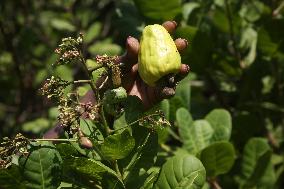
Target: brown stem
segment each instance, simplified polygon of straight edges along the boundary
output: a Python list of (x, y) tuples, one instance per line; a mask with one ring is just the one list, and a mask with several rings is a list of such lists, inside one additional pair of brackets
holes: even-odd
[(216, 189), (222, 189), (222, 188), (217, 181), (216, 178), (212, 178), (208, 180), (209, 184), (210, 184), (211, 188)]

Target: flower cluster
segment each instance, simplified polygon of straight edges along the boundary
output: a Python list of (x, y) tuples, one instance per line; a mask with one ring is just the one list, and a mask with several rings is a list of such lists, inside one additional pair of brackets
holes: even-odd
[(77, 111), (76, 110), (73, 104), (72, 105), (72, 100), (64, 98), (61, 102), (61, 103), (58, 107), (59, 112), (58, 119), (61, 124), (61, 125), (64, 129), (66, 131), (73, 134), (74, 133), (77, 131), (77, 126), (75, 126), (75, 128), (73, 123), (77, 124), (76, 123), (75, 121), (79, 119), (81, 115), (81, 113)]
[(7, 168), (11, 163), (12, 159), (12, 155), (17, 154), (17, 153), (24, 154), (28, 153), (27, 151), (27, 147), (30, 142), (29, 139), (28, 139), (21, 134), (20, 133), (16, 135), (14, 139), (10, 139), (7, 137), (3, 138), (3, 142), (0, 145), (0, 168)]
[(99, 107), (98, 105), (94, 105), (90, 102), (86, 103), (75, 103), (69, 99), (64, 99), (58, 107), (59, 113), (58, 119), (65, 131), (71, 134), (77, 133), (78, 129), (78, 125), (77, 123), (81, 116), (82, 116), (88, 119), (95, 121), (99, 119)]
[(97, 55), (95, 59), (96, 59), (96, 62), (105, 66), (106, 67), (111, 67), (112, 65), (117, 63), (118, 61), (119, 63), (119, 57), (117, 56), (113, 56), (101, 55)]
[(139, 120), (139, 124), (140, 126), (144, 126), (153, 129), (159, 129), (159, 127), (163, 127), (170, 126), (170, 124), (168, 120), (166, 119), (164, 114), (161, 110), (157, 110), (156, 112), (147, 116), (146, 116)]
[(112, 80), (112, 81), (114, 88), (121, 86), (121, 71), (118, 63), (119, 61), (119, 57), (117, 56), (98, 55), (97, 55), (96, 57), (96, 61), (100, 64), (101, 64), (105, 67), (108, 68), (109, 75), (111, 76)]
[(59, 65), (67, 64), (72, 63), (79, 60), (81, 58), (80, 47), (81, 43), (82, 45), (83, 37), (81, 33), (80, 36), (76, 39), (70, 37), (62, 39), (62, 43), (60, 44), (58, 48), (55, 49), (55, 53), (56, 53), (60, 56), (56, 63)]
[(93, 105), (91, 102), (86, 102), (88, 103), (80, 103), (80, 104), (76, 106), (76, 111), (81, 113), (85, 118), (90, 119), (94, 121), (95, 121), (99, 119), (99, 108), (101, 108), (97, 105)]
[(48, 98), (52, 98), (53, 99), (58, 100), (63, 96), (65, 87), (69, 84), (68, 81), (63, 80), (60, 78), (52, 76), (49, 80), (48, 78), (47, 81), (44, 85), (40, 90), (42, 95), (46, 95)]

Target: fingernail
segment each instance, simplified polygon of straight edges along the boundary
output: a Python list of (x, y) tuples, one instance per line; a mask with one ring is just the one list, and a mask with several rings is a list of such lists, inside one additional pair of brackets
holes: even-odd
[(189, 42), (185, 39), (183, 39), (186, 44), (187, 47), (189, 44)]
[(173, 26), (177, 27), (177, 22), (173, 21), (170, 21), (175, 25)]
[(187, 74), (190, 70), (190, 69), (189, 65), (183, 64), (182, 64), (180, 72), (182, 74)]

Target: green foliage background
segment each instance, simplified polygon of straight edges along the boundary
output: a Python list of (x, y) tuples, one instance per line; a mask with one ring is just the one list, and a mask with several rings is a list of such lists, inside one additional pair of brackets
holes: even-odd
[[(126, 38), (131, 35), (138, 38), (145, 24), (160, 23), (167, 20), (175, 20), (179, 25), (173, 37), (187, 39), (190, 45), (182, 54), (182, 62), (191, 66), (191, 73), (178, 87), (176, 96), (161, 103), (162, 108), (174, 126), (173, 130), (179, 130), (184, 149), (192, 151), (194, 155), (198, 156), (210, 177), (218, 177), (220, 185), (224, 188), (284, 188), (283, 179), (284, 90), (284, 1), (280, 0), (187, 0), (84, 0), (72, 0), (68, 1), (60, 0), (41, 1), (21, 0), (16, 1), (2, 0), (0, 6), (0, 137), (14, 135), (19, 131), (28, 136), (40, 136), (56, 123), (57, 109), (38, 94), (38, 90), (49, 75), (60, 75), (63, 79), (70, 80), (85, 76), (79, 67), (60, 66), (53, 70), (51, 65), (55, 62), (56, 56), (53, 51), (63, 37), (77, 36), (80, 31), (85, 35), (84, 52), (86, 57), (91, 58), (98, 54), (118, 55), (123, 53)], [(159, 133), (159, 142), (170, 146), (178, 142), (170, 130), (169, 132)], [(237, 162), (233, 164), (231, 156), (235, 156)], [(224, 150), (221, 158), (216, 152)], [(162, 170), (167, 170), (168, 164), (164, 164)], [(179, 161), (191, 161), (189, 157)], [(174, 164), (178, 159), (167, 161)], [(214, 156), (217, 162), (211, 162)], [(201, 131), (200, 127), (209, 128)], [(158, 180), (158, 185), (163, 182)], [(221, 169), (218, 164), (222, 164)]]

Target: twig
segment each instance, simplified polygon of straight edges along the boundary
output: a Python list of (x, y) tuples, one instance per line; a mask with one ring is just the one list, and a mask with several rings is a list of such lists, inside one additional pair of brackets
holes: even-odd
[(105, 79), (98, 88), (99, 90), (103, 88), (103, 87), (106, 83), (107, 82), (109, 77), (107, 75)]
[(130, 124), (127, 125), (114, 130), (111, 130), (111, 132), (115, 132), (120, 130), (123, 129), (127, 128), (131, 126), (144, 119), (152, 116), (161, 115), (157, 113), (153, 113), (153, 114), (148, 115), (138, 119), (138, 120), (135, 121), (130, 123)]
[(75, 84), (82, 83), (91, 83), (91, 80), (77, 80), (72, 82)]
[(272, 12), (272, 16), (275, 17), (277, 16), (284, 7), (284, 1), (282, 1), (278, 7)]
[(222, 189), (222, 188), (217, 181), (216, 178), (211, 178), (213, 179), (209, 179), (208, 181), (210, 185), (213, 189)]
[(31, 139), (29, 140), (38, 142), (43, 141), (50, 141), (65, 142), (76, 142), (79, 140), (73, 139), (49, 139), (45, 138), (43, 139)]
[(86, 65), (86, 62), (83, 56), (81, 50), (80, 53), (81, 61), (80, 61), (83, 67), (88, 75), (88, 76), (91, 80), (91, 82), (89, 83), (91, 87), (91, 88), (93, 91), (95, 95), (96, 101), (100, 101), (100, 96), (98, 90), (95, 85), (93, 79), (91, 71), (90, 73)]

